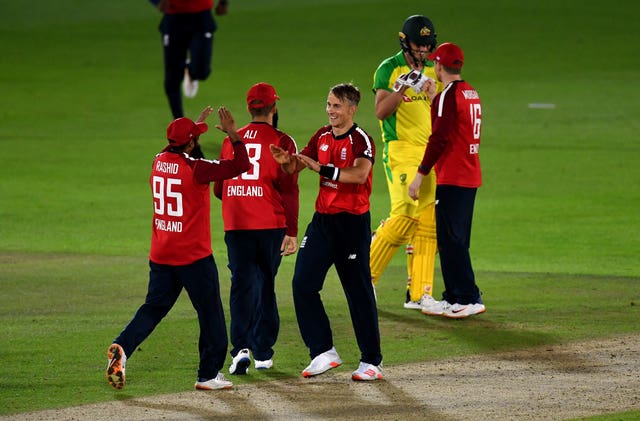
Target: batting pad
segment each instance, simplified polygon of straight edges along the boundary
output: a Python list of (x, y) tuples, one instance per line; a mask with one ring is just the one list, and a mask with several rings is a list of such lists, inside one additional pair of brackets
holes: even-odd
[(370, 264), (372, 280), (375, 285), (400, 245), (407, 244), (413, 235), (418, 224), (418, 220), (404, 216), (398, 216), (386, 220), (377, 230), (371, 245), (370, 256)]
[(435, 264), (435, 258), (437, 250), (437, 245), (435, 219), (435, 204), (431, 203), (423, 212), (420, 217), (415, 233), (412, 240), (413, 248), (413, 259), (411, 271), (410, 297), (411, 301), (419, 301), (422, 296), (426, 293), (432, 296), (433, 292), (433, 288)]

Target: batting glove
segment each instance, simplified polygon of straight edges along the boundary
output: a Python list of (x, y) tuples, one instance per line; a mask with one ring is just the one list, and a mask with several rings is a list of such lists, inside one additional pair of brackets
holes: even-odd
[(395, 92), (399, 92), (404, 90), (407, 85), (407, 80), (408, 74), (401, 74), (396, 80), (393, 87), (393, 91)]
[(421, 92), (425, 84), (430, 78), (424, 75), (420, 71), (414, 70), (407, 75), (407, 79), (405, 84), (413, 89), (417, 93)]

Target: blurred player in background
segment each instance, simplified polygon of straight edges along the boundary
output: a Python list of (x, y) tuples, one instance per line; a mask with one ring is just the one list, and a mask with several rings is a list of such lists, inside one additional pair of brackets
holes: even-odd
[(436, 95), (435, 83), (429, 81), (426, 85), (427, 93), (433, 101), (432, 118), (433, 131), (414, 179), (409, 187), (409, 195), (418, 201), (421, 184), (435, 165), (437, 176), (436, 201), (436, 217), (440, 262), (445, 288), (442, 301), (422, 310), (423, 314), (444, 316), (451, 318), (461, 318), (485, 312), (485, 307), (476, 283), (469, 252), (473, 212), (476, 193), (482, 182), (479, 155), (482, 116), (480, 99), (476, 90), (460, 77), (464, 59), (463, 51), (456, 44), (443, 43), (428, 58), (435, 61), (435, 70), (438, 80), (444, 84), (444, 90)]
[(375, 94), (375, 111), (380, 123), (384, 147), (383, 162), (390, 198), (390, 214), (375, 231), (371, 246), (371, 272), (374, 285), (378, 282), (388, 264), (401, 245), (407, 245), (408, 289), (404, 307), (418, 310), (435, 302), (432, 297), (435, 256), (437, 249), (434, 209), (435, 193), (435, 174), (431, 171), (422, 185), (417, 202), (412, 200), (406, 191), (423, 153), (431, 132), (430, 115), (430, 101), (422, 89), (427, 78), (435, 79), (434, 69), (426, 57), (436, 47), (436, 35), (434, 25), (426, 16), (414, 15), (406, 18), (399, 36), (401, 51), (381, 62), (374, 75), (373, 90)]
[[(247, 107), (253, 121), (237, 131), (247, 149), (251, 165), (250, 169), (237, 177), (214, 183), (214, 194), (222, 200), (222, 213), (231, 274), (230, 305), (231, 320), (230, 327), (232, 361), (228, 373), (238, 375), (247, 374), (252, 352), (256, 369), (270, 369), (273, 365), (273, 347), (277, 339), (280, 324), (275, 289), (275, 280), (282, 257), (295, 253), (297, 249), (299, 191), (296, 174), (286, 174), (272, 156), (269, 147), (274, 144), (291, 154), (298, 153), (295, 141), (287, 134), (273, 127), (279, 97), (271, 84), (259, 83), (251, 87), (247, 94)], [(228, 137), (223, 143), (220, 158), (224, 160), (233, 157), (233, 145)]]
[(375, 146), (373, 139), (353, 121), (360, 99), (360, 91), (352, 84), (340, 84), (331, 88), (327, 98), (326, 111), (329, 117), (329, 125), (320, 128), (311, 138), (300, 154), (294, 155), (275, 145), (270, 146), (274, 157), (289, 174), (297, 173), (306, 167), (320, 174), (319, 191), (315, 205), (316, 210), (301, 242), (292, 284), (295, 309), (301, 335), (310, 352), (311, 362), (302, 372), (303, 377), (316, 376), (343, 363), (334, 346), (330, 322), (320, 296), (328, 271), (333, 264), (337, 272), (348, 303), (353, 327), (361, 354), (359, 368), (352, 373), (352, 380), (375, 380), (383, 378), (378, 317), (369, 265), (369, 255), (371, 238), (370, 203)]
[[(212, 14), (213, 0), (148, 0), (164, 14), (159, 27), (162, 37), (162, 41), (164, 56), (164, 88), (174, 120), (184, 115), (180, 86), (182, 82), (184, 94), (187, 98), (192, 98), (198, 93), (198, 80), (206, 80), (211, 72), (211, 62), (213, 51), (213, 40), (217, 26)], [(215, 8), (216, 15), (223, 15), (227, 13), (228, 7), (228, 0), (219, 0)]]
[(213, 110), (207, 106), (196, 123), (184, 117), (174, 120), (167, 128), (168, 146), (155, 157), (150, 178), (154, 210), (149, 261), (150, 270), (147, 295), (144, 304), (138, 309), (133, 318), (108, 348), (107, 380), (115, 389), (122, 389), (125, 385), (125, 367), (127, 360), (156, 327), (172, 308), (184, 287), (198, 315), (200, 333), (198, 345), (200, 361), (195, 389), (207, 390), (231, 388), (232, 384), (220, 371), (223, 367), (228, 345), (227, 329), (221, 300), (217, 267), (212, 253), (210, 223), (210, 182), (234, 177), (246, 171), (250, 165), (246, 150), (237, 132), (232, 115), (222, 106), (219, 110), (220, 125), (216, 127), (226, 132), (233, 141), (234, 153), (232, 159), (221, 161), (210, 161), (189, 157), (198, 137), (208, 129), (204, 121)]

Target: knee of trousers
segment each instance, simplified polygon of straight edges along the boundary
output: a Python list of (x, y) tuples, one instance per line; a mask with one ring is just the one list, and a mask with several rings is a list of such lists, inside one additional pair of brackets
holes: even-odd
[(418, 220), (403, 215), (401, 216), (391, 217), (384, 222), (376, 231), (376, 238), (394, 246), (398, 246), (409, 243), (418, 225)]
[(315, 294), (319, 293), (321, 288), (322, 287), (318, 288), (316, 282), (311, 282), (307, 279), (302, 279), (294, 278), (292, 285), (292, 293), (294, 297), (304, 297)]
[(419, 237), (423, 237), (427, 239), (436, 239), (436, 231), (435, 208), (435, 203), (431, 203), (422, 212), (419, 217), (414, 236)]
[(202, 81), (208, 79), (211, 73), (211, 68), (206, 68), (208, 69), (202, 69), (190, 71), (190, 74), (193, 79)]

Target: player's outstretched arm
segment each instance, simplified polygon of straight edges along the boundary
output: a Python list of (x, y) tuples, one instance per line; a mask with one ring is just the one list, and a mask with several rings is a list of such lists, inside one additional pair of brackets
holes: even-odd
[(298, 165), (298, 160), (293, 157), (288, 151), (274, 144), (270, 144), (270, 150), (272, 154), (275, 161), (280, 164), (283, 170), (284, 171), (289, 174), (293, 174), (301, 170), (305, 165)]
[(196, 123), (203, 122), (205, 122), (206, 118), (214, 112), (213, 108), (210, 106), (206, 106), (200, 114), (197, 120), (196, 119)]
[(367, 180), (372, 167), (372, 162), (366, 158), (356, 158), (352, 167), (340, 168), (325, 165), (321, 165), (316, 161), (304, 155), (298, 154), (296, 157), (298, 161), (303, 162), (305, 166), (318, 173), (322, 176), (330, 179), (334, 181), (339, 181), (343, 183), (354, 184), (364, 184)]

